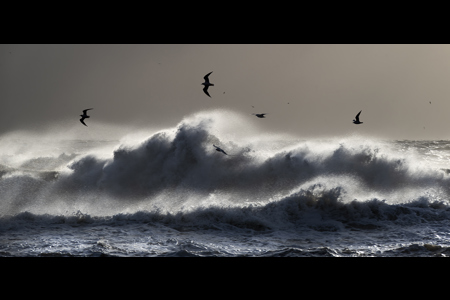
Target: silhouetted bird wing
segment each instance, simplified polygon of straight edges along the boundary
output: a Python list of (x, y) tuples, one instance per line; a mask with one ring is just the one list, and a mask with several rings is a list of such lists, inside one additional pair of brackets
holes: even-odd
[(209, 73), (204, 76), (204, 79), (207, 84), (208, 82), (209, 84), (209, 77), (208, 79), (209, 76), (212, 72)]
[(362, 109), (356, 116), (355, 118), (357, 122), (358, 121), (359, 123), (359, 117), (361, 113)]
[(205, 86), (203, 89), (204, 93), (208, 96), (211, 97), (208, 92), (208, 86)]

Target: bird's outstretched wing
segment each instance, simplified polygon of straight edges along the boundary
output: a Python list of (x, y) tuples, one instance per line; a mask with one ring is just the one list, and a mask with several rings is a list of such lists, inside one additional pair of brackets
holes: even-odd
[(83, 125), (87, 126), (84, 122), (84, 118), (81, 118), (80, 121)]
[(208, 86), (205, 86), (203, 89), (204, 93), (208, 96), (211, 97), (208, 92)]
[(359, 123), (359, 117), (361, 113), (362, 109), (356, 116), (355, 118), (357, 122), (358, 121)]
[(209, 76), (212, 72), (209, 73), (204, 76), (204, 79), (207, 84), (208, 82), (209, 84), (209, 77), (208, 79)]
[(94, 108), (91, 108), (83, 110), (83, 112), (85, 115), (88, 110), (92, 110)]

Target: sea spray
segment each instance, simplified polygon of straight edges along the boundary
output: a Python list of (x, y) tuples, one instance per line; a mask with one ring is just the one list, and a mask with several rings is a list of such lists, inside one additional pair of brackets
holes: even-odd
[[(440, 170), (428, 166), (417, 158), (418, 154), (413, 151), (398, 151), (397, 145), (384, 141), (355, 136), (323, 139), (304, 139), (287, 135), (260, 134), (256, 138), (257, 127), (250, 117), (227, 110), (214, 110), (186, 116), (176, 127), (151, 132), (144, 139), (142, 133), (104, 143), (97, 141), (72, 141), (43, 154), (42, 145), (37, 155), (33, 156), (33, 149), (19, 150), (27, 154), (13, 167), (3, 164), (0, 185), (2, 196), (0, 215), (11, 215), (23, 212), (46, 213), (70, 213), (81, 211), (92, 216), (158, 210), (174, 213), (180, 211), (205, 209), (209, 207), (236, 207), (242, 209), (255, 205), (261, 206), (270, 205), (289, 198), (301, 191), (308, 193), (320, 186), (324, 193), (339, 190), (339, 196), (335, 200), (342, 203), (373, 201), (384, 201), (389, 204), (401, 204), (413, 202), (425, 197), (431, 202), (448, 203), (449, 176)], [(227, 156), (214, 150), (213, 144), (219, 145), (234, 155)], [(56, 172), (51, 176), (43, 176), (43, 172)], [(2, 162), (8, 162), (9, 156), (2, 156)], [(14, 142), (22, 143), (16, 134)]]
[[(61, 126), (43, 133), (40, 139), (22, 131), (0, 137), (0, 256), (406, 256), (450, 256), (450, 218), (448, 161), (450, 145), (449, 141), (387, 141), (358, 135), (309, 139), (303, 137), (259, 131), (255, 118), (227, 110), (212, 110), (189, 115), (173, 127), (159, 129), (131, 128), (129, 134), (115, 137), (97, 132), (84, 139), (75, 134), (79, 129), (67, 130)], [(215, 151), (213, 144), (221, 146), (229, 155)], [(89, 131), (99, 130), (92, 121)], [(104, 133), (109, 133), (108, 126), (103, 126)], [(103, 138), (91, 139), (96, 134)]]

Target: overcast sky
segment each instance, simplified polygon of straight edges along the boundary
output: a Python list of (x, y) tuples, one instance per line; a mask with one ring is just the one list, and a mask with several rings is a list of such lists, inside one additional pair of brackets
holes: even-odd
[[(198, 111), (217, 108), (229, 109), (248, 115), (251, 122), (259, 123), (262, 130), (294, 134), (304, 137), (343, 136), (354, 133), (391, 139), (450, 139), (450, 118), (447, 113), (450, 107), (450, 45), (321, 44), (317, 45), (301, 44), (280, 45), (276, 44), (219, 44), (119, 45), (109, 44), (17, 45), (1, 44), (0, 49), (0, 100), (2, 105), (0, 123), (0, 135), (16, 130), (37, 131), (52, 127), (76, 128), (77, 132), (93, 132), (97, 126), (116, 126), (157, 127), (174, 126), (185, 116)], [(202, 92), (203, 76), (211, 71), (210, 80), (216, 85), (209, 88), (211, 99)], [(92, 107), (87, 128), (78, 121), (83, 110)], [(360, 109), (362, 125), (355, 125), (351, 122)], [(267, 113), (267, 119), (258, 119), (250, 113)]]

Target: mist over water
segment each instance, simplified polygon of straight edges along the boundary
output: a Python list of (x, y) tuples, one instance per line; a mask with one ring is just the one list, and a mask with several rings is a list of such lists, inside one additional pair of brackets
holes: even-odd
[[(387, 224), (398, 226), (413, 226), (424, 222), (439, 221), (446, 223), (450, 220), (449, 200), (448, 150), (450, 144), (444, 141), (391, 141), (355, 136), (308, 139), (272, 132), (261, 132), (254, 117), (227, 110), (217, 109), (187, 116), (174, 127), (160, 130), (134, 131), (115, 139), (73, 139), (68, 135), (57, 134), (61, 127), (49, 131), (39, 140), (21, 133), (0, 137), (0, 230), (25, 227), (34, 222), (49, 224), (78, 224), (81, 220), (90, 224), (114, 225), (124, 221), (133, 224), (151, 223), (170, 228), (189, 228), (193, 232), (215, 229), (227, 236), (241, 235), (243, 230), (272, 232), (272, 237), (308, 231), (307, 238), (321, 240), (323, 232), (335, 232), (348, 233), (350, 229), (381, 228)], [(334, 251), (343, 251), (337, 244), (327, 246)], [(225, 150), (228, 155), (215, 151), (213, 144)], [(279, 245), (274, 242), (273, 247), (279, 250)], [(15, 253), (9, 248), (6, 253)], [(95, 125), (88, 128), (95, 131)]]

